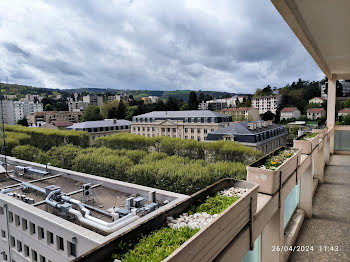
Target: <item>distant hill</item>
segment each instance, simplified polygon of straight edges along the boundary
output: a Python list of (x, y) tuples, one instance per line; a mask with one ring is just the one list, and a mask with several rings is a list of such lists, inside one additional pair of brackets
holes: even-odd
[[(109, 95), (114, 95), (121, 91), (125, 92), (129, 95), (131, 95), (136, 99), (140, 99), (144, 96), (157, 96), (165, 100), (172, 97), (186, 101), (188, 100), (188, 97), (191, 90), (179, 90), (167, 91), (145, 90), (120, 90), (112, 89), (90, 88), (63, 89), (57, 89), (43, 88), (23, 85), (3, 83), (0, 83), (1, 87), (1, 93), (4, 95), (17, 95), (18, 98), (23, 97), (27, 94), (37, 94), (46, 97), (60, 93), (64, 97), (69, 96), (74, 93), (91, 93)], [(209, 95), (214, 98), (218, 98), (230, 96), (234, 95), (234, 93), (223, 92), (213, 91), (196, 91), (197, 97), (201, 92), (204, 95)]]

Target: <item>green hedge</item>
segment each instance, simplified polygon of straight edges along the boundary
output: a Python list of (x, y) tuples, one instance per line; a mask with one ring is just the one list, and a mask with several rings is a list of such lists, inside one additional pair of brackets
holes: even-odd
[(114, 150), (106, 147), (94, 148), (82, 148), (70, 145), (55, 147), (45, 152), (30, 145), (23, 145), (13, 148), (12, 155), (21, 159), (38, 162), (44, 164), (50, 163), (53, 166), (124, 181), (185, 194), (192, 194), (205, 187), (223, 178), (229, 178), (244, 179), (246, 173), (245, 164), (226, 161), (220, 161), (216, 163), (211, 163), (204, 160), (194, 160), (186, 157), (176, 156), (169, 156), (164, 153), (155, 152), (149, 153), (138, 150)]
[(142, 136), (130, 134), (117, 134), (110, 136), (97, 138), (94, 145), (97, 147), (105, 146), (114, 149), (122, 149), (122, 148), (131, 150), (138, 149), (150, 152), (154, 151), (164, 153), (168, 155), (174, 155), (186, 157), (199, 160), (200, 159), (206, 160), (211, 162), (224, 161), (228, 161), (249, 163), (256, 160), (262, 156), (261, 152), (235, 142), (229, 141), (205, 142), (200, 142), (193, 140), (187, 140), (178, 138), (158, 137), (147, 138)]
[(16, 158), (25, 160), (30, 161), (37, 161), (42, 152), (41, 150), (33, 146), (29, 145), (21, 145), (14, 147), (12, 150), (12, 156), (16, 157)]
[[(5, 151), (7, 155), (11, 155), (12, 153), (13, 148), (14, 148), (19, 145), (23, 145), (31, 143), (30, 142), (30, 136), (26, 134), (14, 132), (5, 132)], [(1, 142), (1, 147), (3, 147), (2, 140)]]
[(41, 149), (45, 151), (49, 150), (52, 147), (64, 145), (68, 144), (72, 144), (78, 146), (85, 147), (89, 146), (89, 136), (87, 132), (79, 131), (57, 130), (38, 128), (30, 128), (18, 125), (5, 125), (5, 130), (7, 131), (28, 134), (30, 137), (30, 145), (34, 146)]

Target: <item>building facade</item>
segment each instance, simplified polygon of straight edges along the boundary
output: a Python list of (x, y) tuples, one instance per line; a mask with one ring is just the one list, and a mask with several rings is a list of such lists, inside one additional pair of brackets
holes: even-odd
[(216, 141), (220, 140), (231, 141), (237, 142), (255, 149), (267, 154), (273, 151), (279, 147), (286, 145), (287, 137), (287, 133), (284, 127), (280, 125), (274, 124), (270, 121), (265, 121), (257, 120), (259, 121), (243, 122), (233, 123), (227, 127), (219, 129), (215, 131), (210, 133), (207, 138), (207, 141)]
[(323, 104), (325, 100), (325, 99), (321, 97), (315, 97), (309, 100), (309, 104), (313, 103), (314, 104)]
[(159, 99), (157, 96), (147, 96), (149, 97), (144, 97), (140, 98), (142, 99), (142, 102), (143, 100), (145, 104), (153, 104), (158, 103)]
[(311, 120), (315, 120), (320, 118), (322, 117), (326, 117), (326, 110), (325, 112), (324, 108), (311, 108), (307, 110), (307, 119)]
[(270, 96), (252, 97), (252, 106), (257, 109), (258, 109), (260, 114), (263, 114), (269, 111), (275, 114), (276, 114), (277, 109), (281, 101), (281, 96), (279, 95), (274, 95)]
[(15, 122), (22, 119), (26, 117), (32, 113), (39, 112), (43, 112), (43, 103), (24, 101), (15, 101), (14, 104), (15, 118)]
[(84, 111), (85, 109), (89, 104), (86, 102), (80, 101), (74, 102), (76, 101), (69, 101), (68, 103), (67, 101), (69, 111)]
[(209, 100), (204, 102), (204, 101), (201, 102), (198, 107), (199, 110), (207, 110), (220, 111), (226, 108), (231, 108), (236, 106), (237, 104), (237, 102), (243, 102), (244, 98), (243, 96), (233, 96), (233, 97), (218, 99)]
[(88, 121), (74, 124), (66, 128), (66, 130), (87, 131), (89, 134), (92, 140), (97, 139), (95, 138), (102, 137), (112, 135), (116, 133), (130, 133), (131, 127), (131, 121), (120, 119), (104, 119), (106, 120), (92, 121)]
[(260, 116), (259, 112), (256, 108), (252, 107), (242, 107), (238, 108), (227, 108), (222, 110), (221, 113), (228, 115), (229, 115), (232, 117), (232, 121), (249, 121), (260, 120)]
[(115, 101), (115, 100), (119, 102), (122, 101), (123, 103), (127, 103), (129, 101), (129, 97), (125, 92), (121, 92), (119, 93), (114, 96), (108, 96), (108, 101), (111, 102)]
[(283, 120), (294, 118), (297, 119), (301, 116), (301, 112), (295, 107), (286, 107), (281, 110), (281, 112), (280, 119)]
[[(2, 119), (4, 123), (7, 124), (12, 125), (16, 124), (15, 118), (14, 101), (10, 100), (2, 100), (2, 110), (0, 107), (0, 117), (2, 122)], [(3, 120), (2, 118), (3, 116)]]
[(339, 111), (338, 110), (338, 115), (339, 119), (343, 118), (345, 116), (350, 114), (350, 108), (345, 108), (343, 109)]
[(89, 105), (98, 106), (102, 106), (103, 104), (103, 96), (99, 95), (91, 94), (87, 94), (89, 95), (83, 96), (83, 102), (89, 103), (87, 104)]
[(80, 122), (82, 114), (82, 112), (61, 111), (45, 111), (43, 112), (39, 112), (33, 113), (27, 116), (27, 119), (29, 126), (37, 126), (38, 121), (39, 122), (44, 122), (52, 124), (53, 122), (58, 121), (69, 121), (75, 123), (76, 123)]
[(199, 141), (204, 141), (209, 133), (223, 127), (227, 127), (231, 120), (230, 116), (207, 110), (191, 110), (187, 111), (156, 111), (133, 117), (131, 127), (131, 133), (148, 137), (162, 136), (166, 136), (175, 138), (192, 139)]

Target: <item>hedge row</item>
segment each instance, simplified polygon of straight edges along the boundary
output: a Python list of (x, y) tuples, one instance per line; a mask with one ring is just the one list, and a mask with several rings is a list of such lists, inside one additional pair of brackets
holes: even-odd
[[(14, 147), (19, 146), (17, 145), (29, 144), (30, 142), (30, 136), (26, 134), (22, 133), (12, 132), (5, 132), (5, 151), (7, 155), (10, 155)], [(3, 147), (3, 143), (1, 140), (1, 148)]]
[(193, 159), (200, 160), (200, 159), (212, 162), (223, 161), (228, 161), (249, 163), (261, 157), (261, 152), (231, 141), (201, 142), (193, 140), (187, 140), (178, 138), (160, 137), (155, 137), (149, 138), (137, 135), (123, 133), (125, 134), (117, 134), (105, 137), (101, 137), (95, 140), (95, 147), (107, 147), (113, 149), (126, 149), (133, 150), (137, 149), (149, 152), (154, 151), (164, 153), (168, 155), (174, 155), (186, 157)]
[[(71, 145), (56, 147), (52, 148), (46, 152), (29, 145), (15, 147), (12, 151), (13, 156), (30, 161), (35, 161), (44, 164), (50, 162), (51, 165), (59, 167), (87, 173), (133, 183), (186, 194), (192, 194), (205, 187), (223, 178), (229, 177), (239, 179), (244, 179), (246, 173), (245, 164), (226, 161), (220, 161), (216, 163), (210, 163), (204, 160), (195, 160), (179, 156), (169, 156), (161, 152), (154, 152), (150, 153), (140, 150), (115, 150), (103, 147), (99, 148), (81, 148)], [(28, 155), (27, 152), (33, 152)]]
[(82, 147), (86, 147), (89, 146), (89, 136), (87, 132), (79, 131), (57, 130), (37, 128), (30, 128), (18, 125), (5, 125), (5, 130), (7, 131), (21, 133), (26, 134), (30, 136), (30, 145), (34, 146), (41, 149), (45, 151), (50, 149), (51, 147), (64, 145), (71, 144)]

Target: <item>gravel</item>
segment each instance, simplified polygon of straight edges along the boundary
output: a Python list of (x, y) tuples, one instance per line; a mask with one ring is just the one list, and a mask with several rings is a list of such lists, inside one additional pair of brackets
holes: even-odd
[[(180, 228), (189, 227), (193, 229), (198, 228), (202, 228), (207, 225), (219, 215), (217, 214), (211, 215), (204, 212), (202, 213), (197, 213), (190, 215), (188, 213), (184, 213), (177, 218), (171, 217), (167, 217), (167, 226), (176, 229)], [(219, 194), (224, 196), (231, 197), (236, 196), (240, 197), (250, 189), (240, 188), (236, 188), (232, 187), (223, 190), (219, 192)]]

